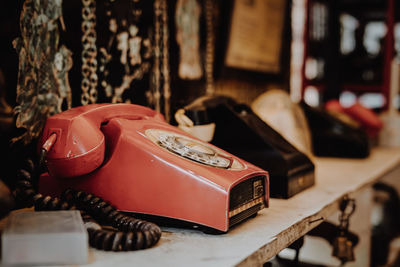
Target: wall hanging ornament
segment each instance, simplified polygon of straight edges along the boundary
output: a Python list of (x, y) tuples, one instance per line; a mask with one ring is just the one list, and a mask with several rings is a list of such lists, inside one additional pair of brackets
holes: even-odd
[(13, 45), (19, 54), (19, 68), (17, 86), (17, 105), (14, 111), (16, 115), (16, 126), (19, 128), (25, 128), (26, 132), (20, 136), (13, 139), (14, 142), (21, 140), (26, 144), (33, 139), (38, 137), (44, 125), (46, 118), (62, 111), (63, 102), (67, 108), (71, 108), (71, 91), (68, 80), (68, 72), (72, 66), (71, 52), (59, 42), (59, 31), (58, 20), (63, 27), (62, 12), (62, 0), (46, 1), (48, 0), (25, 0), (20, 18), (20, 26), (21, 36), (13, 41)]
[(201, 8), (197, 1), (198, 0), (178, 0), (176, 6), (175, 22), (176, 24), (176, 39), (179, 46), (179, 61), (178, 74), (181, 79), (188, 79), (192, 80), (201, 78), (203, 73), (200, 58), (200, 35), (199, 28)]
[(161, 98), (163, 95), (163, 113), (167, 122), (170, 122), (170, 99), (171, 95), (170, 82), (169, 53), (169, 48), (168, 13), (167, 0), (154, 0), (154, 7), (154, 61), (152, 73), (152, 93), (150, 97), (156, 111), (162, 112)]
[[(130, 103), (131, 99), (128, 97), (123, 96), (133, 85), (135, 80), (142, 80), (144, 75), (149, 72), (151, 66), (150, 62), (152, 54), (152, 49), (150, 39), (145, 34), (143, 30), (139, 27), (142, 10), (139, 6), (139, 0), (130, 0), (130, 15), (122, 18), (113, 13), (113, 8), (116, 3), (116, 0), (110, 0), (106, 2), (106, 16), (108, 19), (108, 27), (110, 34), (109, 39), (105, 47), (99, 47), (100, 57), (100, 62), (99, 69), (102, 74), (101, 86), (105, 92), (106, 97), (111, 98), (111, 102), (115, 103), (119, 103), (123, 102)], [(113, 86), (110, 83), (111, 69), (109, 65), (116, 62), (121, 65), (124, 72), (119, 85)], [(112, 57), (118, 53), (119, 58)]]

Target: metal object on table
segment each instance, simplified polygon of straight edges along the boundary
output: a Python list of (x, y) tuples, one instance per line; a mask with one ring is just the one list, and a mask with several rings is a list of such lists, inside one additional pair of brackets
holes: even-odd
[(340, 209), (341, 213), (339, 216), (340, 225), (339, 223), (339, 235), (334, 239), (333, 244), (333, 249), (332, 256), (337, 257), (340, 261), (343, 266), (346, 262), (355, 261), (354, 252), (354, 245), (348, 235), (349, 222), (350, 216), (354, 213), (356, 205), (355, 200), (347, 197), (344, 197), (340, 204)]

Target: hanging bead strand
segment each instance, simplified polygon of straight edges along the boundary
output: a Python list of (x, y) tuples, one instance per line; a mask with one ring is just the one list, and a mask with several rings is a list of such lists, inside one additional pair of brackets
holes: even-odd
[(162, 20), (162, 25), (163, 23), (162, 30), (162, 67), (163, 85), (164, 107), (164, 113), (166, 121), (169, 122), (170, 120), (170, 98), (171, 94), (170, 85), (170, 80), (169, 57), (169, 47), (168, 42), (169, 42), (168, 19), (168, 15), (167, 0), (161, 0)]
[(82, 75), (81, 90), (82, 88), (81, 103), (82, 105), (86, 105), (92, 103), (96, 103), (97, 99), (97, 85), (98, 81), (97, 72), (97, 50), (96, 41), (97, 37), (96, 32), (96, 0), (82, 0), (82, 34), (82, 44), (83, 46), (81, 60), (82, 58)]
[(213, 0), (205, 0), (205, 9), (206, 31), (206, 56), (205, 60), (206, 86), (206, 95), (213, 95), (215, 92), (213, 72), (214, 57), (214, 53), (215, 47), (214, 48), (215, 37), (213, 17)]
[(154, 0), (154, 28), (155, 26), (154, 35), (154, 54), (153, 75), (152, 79), (153, 87), (153, 95), (154, 107), (156, 111), (160, 112), (161, 109), (160, 104), (161, 93), (160, 92), (160, 82), (161, 78), (160, 71), (160, 56), (161, 52), (160, 50), (161, 28), (160, 18), (161, 14), (161, 0)]

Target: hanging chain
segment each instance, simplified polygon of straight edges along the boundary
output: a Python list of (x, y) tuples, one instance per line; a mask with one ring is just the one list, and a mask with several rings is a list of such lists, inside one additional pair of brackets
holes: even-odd
[(339, 230), (336, 236), (333, 241), (333, 250), (332, 255), (337, 258), (341, 261), (341, 265), (343, 265), (347, 262), (353, 261), (355, 260), (354, 251), (354, 247), (355, 245), (348, 230), (349, 228), (349, 220), (352, 214), (354, 213), (356, 205), (354, 199), (350, 199), (346, 195), (340, 203), (339, 208), (341, 212), (339, 216)]
[(169, 74), (170, 76), (169, 61), (169, 47), (168, 43), (169, 39), (168, 22), (168, 15), (167, 0), (161, 0), (162, 34), (162, 67), (163, 85), (164, 107), (164, 113), (166, 121), (169, 122), (170, 120), (170, 98), (171, 94), (170, 85), (170, 79)]
[(348, 230), (349, 224), (349, 220), (351, 216), (355, 211), (355, 200), (347, 197), (345, 197), (341, 202), (339, 207), (341, 212), (339, 216), (339, 227), (341, 231), (347, 232)]
[(97, 85), (98, 81), (97, 72), (97, 64), (96, 29), (96, 0), (82, 0), (83, 7), (82, 8), (82, 43), (83, 47), (82, 52), (82, 75), (81, 90), (82, 88), (81, 103), (82, 105), (86, 105), (90, 103), (96, 103), (97, 99)]
[(213, 0), (205, 0), (205, 9), (206, 31), (206, 56), (205, 60), (206, 88), (206, 95), (213, 95), (215, 92), (213, 72), (214, 71), (213, 64), (214, 66), (215, 35), (214, 28), (213, 13), (214, 11)]
[(161, 96), (160, 89), (161, 80), (160, 67), (161, 45), (160, 43), (161, 37), (161, 12), (162, 14), (161, 5), (161, 0), (154, 0), (154, 28), (155, 26), (154, 35), (154, 54), (153, 77), (152, 81), (153, 83), (153, 95), (154, 107), (157, 112), (160, 112), (161, 109), (160, 104), (160, 100)]

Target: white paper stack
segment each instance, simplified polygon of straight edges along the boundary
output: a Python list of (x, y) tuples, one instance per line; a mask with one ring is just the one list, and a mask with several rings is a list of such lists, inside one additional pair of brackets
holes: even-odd
[(85, 264), (88, 260), (88, 236), (79, 211), (57, 211), (35, 212), (26, 212), (12, 213), (8, 220), (2, 236), (2, 262), (6, 265), (18, 264), (33, 265), (58, 264)]

